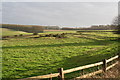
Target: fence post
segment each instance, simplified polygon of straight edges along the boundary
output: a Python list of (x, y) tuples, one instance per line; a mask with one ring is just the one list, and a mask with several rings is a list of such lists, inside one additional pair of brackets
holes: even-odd
[(64, 77), (63, 68), (60, 68), (58, 69), (59, 73), (59, 80), (64, 80)]
[[(51, 76), (49, 80), (52, 80), (52, 78)], [(51, 72), (51, 74), (52, 74), (52, 73)]]
[(97, 70), (99, 70), (99, 66), (97, 64)]
[(120, 64), (120, 53), (118, 53), (118, 60)]
[(82, 70), (81, 74), (84, 75), (84, 70), (82, 68), (81, 72)]
[[(120, 66), (120, 53), (118, 53), (118, 67)], [(118, 68), (118, 71), (119, 72), (118, 75), (120, 75), (120, 68)]]
[(106, 72), (107, 62), (106, 64), (106, 59), (104, 59), (103, 62), (103, 72)]

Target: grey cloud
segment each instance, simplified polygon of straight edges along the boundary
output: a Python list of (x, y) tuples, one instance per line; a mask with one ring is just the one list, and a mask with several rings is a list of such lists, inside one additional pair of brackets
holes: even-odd
[(76, 26), (88, 26), (94, 24), (110, 24), (112, 20), (116, 15), (117, 17), (117, 3), (113, 2), (94, 2), (75, 2), (12, 2), (4, 2), (3, 5), (3, 11), (2, 9), (3, 15), (2, 14), (3, 19), (3, 23), (8, 23), (25, 24), (33, 24), (46, 25), (50, 25), (67, 26), (71, 26), (69, 27)]

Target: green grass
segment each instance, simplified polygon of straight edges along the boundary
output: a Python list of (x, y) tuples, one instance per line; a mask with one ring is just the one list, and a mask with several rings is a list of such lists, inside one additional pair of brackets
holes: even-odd
[[(55, 34), (54, 33), (56, 34), (65, 33), (76, 33), (76, 31), (74, 30), (66, 30), (62, 31), (44, 31), (43, 35), (44, 34), (49, 34), (47, 33), (51, 34)], [(41, 32), (41, 34), (42, 34), (42, 33)]]
[[(26, 35), (31, 35), (31, 37), (34, 36), (33, 33), (29, 33), (21, 31), (17, 31), (10, 29), (4, 28), (0, 28), (0, 33), (1, 31), (0, 36), (8, 36), (21, 35), (19, 34)], [(76, 31), (74, 30), (62, 30), (60, 31), (45, 31), (42, 33), (37, 33), (40, 35), (51, 34), (55, 34), (68, 33), (76, 33)], [(37, 34), (37, 36), (38, 36), (38, 35)]]
[[(83, 33), (85, 34), (77, 35), (68, 35), (67, 34), (68, 38), (64, 38), (60, 39), (45, 37), (47, 38), (39, 38), (35, 39), (31, 38), (11, 38), (7, 40), (3, 40), (3, 51), (2, 55), (3, 59), (3, 78), (24, 78), (33, 76), (42, 75), (46, 74), (53, 73), (57, 72), (57, 68), (63, 67), (65, 70), (68, 69), (73, 68), (84, 65), (97, 62), (110, 57), (116, 55), (116, 54), (118, 50), (119, 41), (118, 43), (115, 39), (119, 36), (118, 35), (111, 33), (104, 33), (106, 34), (100, 33)], [(73, 75), (70, 74), (65, 76), (65, 77), (70, 78), (74, 76), (75, 76), (75, 74)]]
[(21, 31), (15, 31), (10, 29), (4, 28), (0, 28), (0, 31), (3, 33), (0, 33), (0, 36), (9, 36), (22, 34), (29, 34), (29, 33)]
[[(10, 36), (22, 34), (25, 35), (31, 34), (33, 33), (29, 33), (21, 31), (17, 31), (10, 29), (4, 28), (0, 28), (0, 33), (1, 31), (0, 36)], [(52, 34), (65, 33), (73, 33), (77, 32), (73, 30), (72, 32), (72, 30), (68, 31), (70, 30), (67, 30), (63, 31), (44, 31), (44, 33), (38, 33), (41, 34)]]

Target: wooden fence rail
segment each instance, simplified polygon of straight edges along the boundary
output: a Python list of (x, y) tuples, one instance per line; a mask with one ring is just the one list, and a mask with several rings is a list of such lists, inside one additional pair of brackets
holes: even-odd
[[(81, 78), (86, 78), (86, 77), (95, 75), (100, 73), (105, 72), (116, 65), (120, 62), (120, 54), (107, 60), (105, 58), (103, 61), (96, 63), (87, 65), (74, 68), (66, 70), (63, 70), (63, 68), (59, 68), (58, 71), (60, 73), (57, 73), (45, 75), (32, 77), (21, 79), (17, 79), (20, 80), (33, 80), (44, 79), (48, 78), (52, 80), (53, 77), (58, 77), (59, 79), (60, 80), (64, 80), (64, 74), (70, 73), (75, 71), (82, 70), (93, 67), (97, 66), (102, 65), (102, 69), (97, 70), (99, 71), (92, 72), (88, 74), (83, 75), (79, 77), (76, 77), (76, 79)], [(113, 60), (118, 60), (114, 62), (116, 63), (111, 64), (113, 65), (107, 66), (107, 63), (112, 62), (110, 61), (115, 61)]]

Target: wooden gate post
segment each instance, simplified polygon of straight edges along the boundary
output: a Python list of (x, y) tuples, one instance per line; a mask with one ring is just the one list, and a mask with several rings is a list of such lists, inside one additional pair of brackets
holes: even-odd
[[(118, 53), (118, 67), (120, 66), (120, 53)], [(120, 68), (118, 68), (118, 71), (119, 72), (118, 75), (120, 75)]]
[(120, 64), (120, 53), (118, 53), (118, 60)]
[(58, 69), (59, 73), (59, 80), (64, 80), (64, 77), (63, 68), (60, 68)]
[[(52, 80), (52, 78), (51, 76), (49, 80)], [(52, 74), (52, 73), (51, 72), (51, 74)]]
[(106, 72), (107, 62), (106, 64), (106, 59), (104, 59), (103, 62), (103, 72)]
[(81, 72), (82, 70), (81, 74), (84, 75), (84, 70), (82, 68)]

